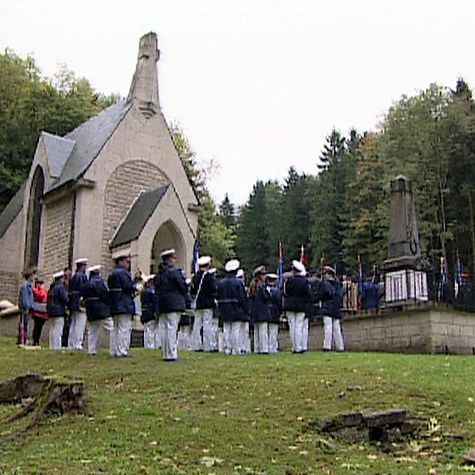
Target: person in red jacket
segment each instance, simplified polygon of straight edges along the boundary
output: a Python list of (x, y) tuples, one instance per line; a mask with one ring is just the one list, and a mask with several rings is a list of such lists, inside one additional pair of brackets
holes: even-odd
[(33, 289), (34, 304), (32, 313), (32, 317), (34, 321), (33, 336), (33, 346), (40, 346), (40, 341), (42, 329), (45, 323), (48, 318), (47, 309), (47, 302), (48, 292), (44, 283), (44, 279), (37, 279), (35, 283), (35, 287)]

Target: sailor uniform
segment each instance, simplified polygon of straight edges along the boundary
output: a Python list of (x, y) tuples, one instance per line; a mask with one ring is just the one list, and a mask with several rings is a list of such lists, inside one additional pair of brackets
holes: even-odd
[(114, 336), (113, 340), (115, 344), (114, 356), (121, 357), (127, 356), (130, 344), (131, 332), (131, 321), (135, 311), (134, 299), (135, 287), (130, 274), (123, 266), (117, 266), (109, 277), (108, 282), (110, 297), (110, 309), (111, 315), (114, 321)]
[(328, 351), (332, 349), (333, 340), (338, 351), (344, 351), (344, 343), (341, 326), (341, 308), (343, 293), (341, 284), (336, 279), (326, 279), (323, 281), (322, 302), (322, 306), (321, 311), (323, 316), (324, 330), (324, 341), (323, 346), (324, 350)]
[(83, 343), (87, 319), (86, 311), (82, 305), (82, 293), (84, 288), (88, 281), (85, 270), (79, 270), (71, 279), (69, 283), (69, 302), (70, 318), (68, 342), (68, 349), (71, 350), (81, 351), (83, 348)]
[(50, 349), (57, 351), (57, 350), (61, 350), (61, 340), (64, 324), (64, 318), (66, 315), (66, 308), (68, 304), (68, 295), (61, 280), (57, 277), (54, 282), (48, 293), (47, 306), (47, 311), (50, 321), (49, 341)]
[(177, 359), (178, 355), (177, 341), (178, 327), (182, 313), (186, 310), (186, 299), (188, 288), (183, 271), (177, 268), (173, 264), (166, 262), (162, 262), (159, 267), (158, 273), (155, 277), (155, 287), (158, 294), (160, 312), (159, 317), (159, 328), (161, 333), (162, 343), (161, 341), (163, 359), (166, 361), (172, 361)]
[(110, 313), (110, 298), (108, 289), (106, 284), (100, 275), (92, 274), (83, 289), (83, 297), (85, 302), (88, 325), (88, 353), (92, 355), (97, 354), (99, 337), (101, 328), (105, 330), (108, 334), (110, 351), (111, 355), (115, 355), (115, 349), (116, 345), (114, 339), (114, 323)]

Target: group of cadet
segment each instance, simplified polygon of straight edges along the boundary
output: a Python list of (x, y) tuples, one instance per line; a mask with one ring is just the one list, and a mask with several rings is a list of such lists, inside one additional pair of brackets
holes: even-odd
[(30, 316), (35, 320), (34, 344), (38, 344), (45, 317), (50, 320), (49, 344), (52, 350), (61, 350), (64, 322), (69, 314), (68, 349), (81, 352), (87, 325), (88, 329), (88, 353), (97, 355), (100, 330), (104, 329), (110, 336), (110, 354), (118, 358), (131, 356), (129, 352), (133, 316), (139, 314), (144, 327), (144, 348), (161, 349), (164, 361), (176, 361), (178, 357), (178, 338), (180, 323), (185, 315), (194, 315), (191, 330), (191, 349), (196, 351), (215, 352), (221, 351), (230, 355), (240, 355), (248, 353), (270, 354), (278, 352), (278, 334), (283, 314), (287, 319), (293, 353), (303, 353), (308, 349), (309, 318), (316, 307), (323, 318), (325, 333), (323, 350), (332, 350), (333, 344), (338, 351), (344, 351), (340, 309), (343, 295), (341, 284), (335, 278), (335, 270), (324, 266), (323, 280), (308, 276), (304, 264), (293, 260), (291, 270), (280, 278), (275, 274), (268, 273), (263, 265), (255, 269), (250, 284), (246, 287), (245, 276), (237, 259), (228, 260), (224, 267), (225, 275), (219, 281), (210, 256), (202, 256), (197, 260), (198, 270), (192, 279), (186, 279), (184, 271), (176, 266), (176, 253), (172, 248), (161, 253), (161, 262), (155, 275), (142, 276), (140, 281), (134, 281), (131, 274), (131, 256), (125, 253), (115, 256), (115, 268), (106, 282), (101, 275), (101, 265), (87, 266), (87, 259), (77, 259), (75, 273), (69, 280), (62, 271), (53, 275), (54, 280), (48, 292), (38, 299), (37, 287), (42, 288), (42, 280), (35, 285), (34, 295), (30, 295), (32, 278), (27, 276), (20, 293), (21, 320), (19, 333), (26, 332)]

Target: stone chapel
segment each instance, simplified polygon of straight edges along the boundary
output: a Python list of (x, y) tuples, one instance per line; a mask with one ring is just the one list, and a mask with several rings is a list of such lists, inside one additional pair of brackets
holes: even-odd
[(119, 251), (128, 250), (133, 257), (132, 271), (140, 267), (146, 274), (157, 269), (160, 251), (173, 246), (177, 251), (178, 265), (189, 272), (197, 229), (199, 204), (174, 145), (165, 119), (161, 111), (159, 99), (157, 64), (159, 57), (156, 34), (151, 32), (140, 38), (137, 64), (128, 96), (87, 121), (63, 137), (44, 132), (40, 134), (27, 180), (0, 215), (0, 299), (5, 298), (15, 301), (23, 271), (36, 267), (48, 281), (53, 273), (71, 265), (76, 258), (88, 257), (90, 265), (100, 263), (106, 276), (113, 267), (112, 256)]

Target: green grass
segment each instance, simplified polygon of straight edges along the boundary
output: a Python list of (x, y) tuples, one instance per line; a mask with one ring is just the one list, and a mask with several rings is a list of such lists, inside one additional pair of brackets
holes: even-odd
[[(274, 356), (254, 355), (231, 357), (218, 354), (181, 353), (179, 363), (163, 363), (159, 353), (136, 348), (133, 359), (112, 359), (105, 353), (93, 358), (85, 354), (53, 353), (48, 350), (30, 351), (18, 349), (12, 339), (0, 338), (0, 381), (31, 372), (68, 376), (84, 380), (87, 392), (87, 411), (86, 415), (53, 416), (15, 442), (2, 442), (17, 426), (7, 427), (1, 420), (18, 408), (0, 406), (0, 473), (9, 474), (148, 474), (202, 474), (262, 473), (271, 474), (393, 474), (465, 473), (460, 465), (461, 455), (475, 443), (475, 357), (355, 353), (335, 354), (312, 352), (302, 355), (283, 353)], [(396, 407), (405, 407), (413, 414), (433, 419), (434, 432), (431, 437), (399, 447), (397, 453), (384, 453), (380, 447), (368, 443), (351, 445), (320, 434), (310, 427), (316, 420), (342, 412), (381, 410)], [(456, 442), (448, 440), (444, 433), (466, 432), (466, 440)]]

